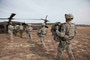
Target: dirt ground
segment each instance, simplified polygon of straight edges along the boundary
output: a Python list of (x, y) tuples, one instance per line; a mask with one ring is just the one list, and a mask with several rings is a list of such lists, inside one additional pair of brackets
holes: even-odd
[[(41, 47), (41, 43), (39, 38), (36, 33), (36, 31), (33, 31), (33, 38), (32, 40), (28, 39), (26, 33), (23, 34), (23, 38), (21, 38), (20, 39), (19, 34), (16, 36), (14, 36), (14, 40), (10, 41), (9, 39), (9, 35), (7, 34), (0, 34), (0, 60), (56, 60), (57, 50), (58, 43), (56, 43), (53, 39), (52, 35), (50, 31), (48, 31), (48, 33), (45, 39), (46, 48), (45, 46), (45, 48)], [(72, 50), (76, 60), (90, 60), (90, 27), (77, 27), (78, 31), (77, 34), (74, 39), (72, 45)], [(66, 52), (67, 51), (64, 51), (62, 56), (62, 60), (69, 60), (68, 56)]]

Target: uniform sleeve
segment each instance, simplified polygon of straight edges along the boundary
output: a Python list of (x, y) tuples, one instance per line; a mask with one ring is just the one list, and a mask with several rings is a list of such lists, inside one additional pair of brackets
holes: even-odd
[(61, 27), (61, 31), (60, 33), (57, 29), (56, 31), (56, 34), (61, 37), (64, 37), (65, 35), (65, 25), (62, 25)]
[(37, 31), (39, 32), (37, 33), (41, 33), (41, 29)]

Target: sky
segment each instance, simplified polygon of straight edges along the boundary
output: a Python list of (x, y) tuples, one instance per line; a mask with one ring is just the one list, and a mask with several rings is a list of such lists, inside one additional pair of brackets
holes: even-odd
[[(72, 22), (78, 24), (89, 24), (90, 26), (90, 0), (0, 0), (0, 18), (4, 17), (8, 18), (11, 14), (12, 13), (16, 13), (15, 19), (16, 18), (22, 18), (26, 19), (24, 18), (38, 19), (45, 18), (46, 15), (48, 15), (48, 20), (50, 21), (49, 23), (59, 22), (63, 23), (65, 22), (65, 18), (64, 15), (67, 14), (73, 14), (74, 18)], [(17, 21), (28, 23), (43, 23), (43, 21), (37, 20), (32, 21), (34, 20), (14, 20)]]

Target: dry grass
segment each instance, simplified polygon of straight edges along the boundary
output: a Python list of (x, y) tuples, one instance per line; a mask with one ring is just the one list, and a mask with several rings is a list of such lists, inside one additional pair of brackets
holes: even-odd
[[(14, 35), (14, 39), (15, 40), (11, 41), (7, 38), (9, 37), (8, 34), (0, 34), (0, 60), (56, 60), (57, 48), (58, 43), (57, 43), (54, 41), (50, 31), (48, 33), (45, 39), (46, 47), (47, 48), (43, 48), (42, 49), (40, 40), (37, 36), (36, 31), (33, 31), (33, 39), (31, 41), (26, 37), (26, 33), (23, 34), (23, 38), (20, 38), (18, 34), (16, 37)], [(72, 49), (75, 56), (75, 59), (78, 60), (90, 60), (90, 27), (76, 27), (78, 28), (78, 32), (74, 39), (72, 44), (73, 46), (73, 48)], [(69, 60), (66, 52), (65, 50), (62, 56), (62, 59), (65, 60)]]

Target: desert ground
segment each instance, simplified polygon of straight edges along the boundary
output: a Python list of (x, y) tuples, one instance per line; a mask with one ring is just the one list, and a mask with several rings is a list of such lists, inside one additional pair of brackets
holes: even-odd
[[(45, 38), (45, 43), (46, 45), (44, 49), (41, 45), (41, 43), (39, 37), (37, 35), (35, 30), (33, 30), (33, 38), (32, 40), (28, 39), (26, 34), (24, 31), (23, 36), (23, 38), (21, 38), (20, 39), (19, 34), (16, 36), (14, 36), (14, 38), (11, 42), (9, 39), (9, 35), (7, 34), (0, 34), (0, 60), (56, 60), (57, 54), (57, 50), (58, 42), (55, 42), (53, 39), (52, 33), (50, 31), (50, 27), (48, 30), (48, 33)], [(81, 27), (83, 26), (79, 27), (78, 25), (77, 30), (77, 34), (74, 39), (72, 43), (72, 50), (76, 60), (90, 60), (90, 27)], [(69, 60), (68, 56), (65, 50), (62, 55), (62, 60)]]

